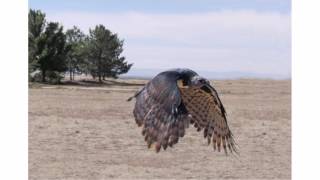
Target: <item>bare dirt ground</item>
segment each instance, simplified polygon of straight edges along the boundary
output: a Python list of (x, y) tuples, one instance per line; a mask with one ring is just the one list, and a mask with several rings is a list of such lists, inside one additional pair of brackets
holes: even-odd
[(45, 85), (31, 85), (29, 89), (29, 179), (67, 179), (71, 180), (84, 179), (219, 179), (291, 179), (291, 80), (280, 81), (268, 80), (237, 80), (213, 81), (214, 86), (218, 91), (228, 113), (229, 125), (235, 136), (236, 141), (240, 148), (240, 156), (236, 158), (232, 156), (227, 156), (222, 152), (214, 152), (212, 146), (208, 146), (203, 134), (197, 132), (191, 125), (184, 136), (174, 148), (170, 148), (157, 154), (154, 150), (148, 149), (141, 134), (141, 129), (135, 123), (132, 113), (134, 102), (126, 102), (127, 98), (131, 96), (145, 81), (132, 80), (119, 82), (109, 81), (102, 86), (92, 83), (72, 84), (55, 86)]

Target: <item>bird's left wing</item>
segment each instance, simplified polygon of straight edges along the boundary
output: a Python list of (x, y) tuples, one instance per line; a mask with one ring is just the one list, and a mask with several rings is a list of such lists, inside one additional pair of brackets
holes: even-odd
[(133, 112), (136, 122), (139, 126), (143, 126), (142, 134), (144, 135), (149, 148), (153, 145), (158, 153), (162, 146), (165, 150), (169, 144), (172, 148), (172, 145), (178, 142), (179, 137), (183, 137), (185, 133), (185, 128), (187, 128), (189, 124), (189, 119), (186, 112), (185, 107), (182, 106), (180, 92), (177, 86), (176, 79), (167, 74), (163, 75), (159, 75), (148, 83), (140, 92), (136, 94), (136, 102), (135, 107)]

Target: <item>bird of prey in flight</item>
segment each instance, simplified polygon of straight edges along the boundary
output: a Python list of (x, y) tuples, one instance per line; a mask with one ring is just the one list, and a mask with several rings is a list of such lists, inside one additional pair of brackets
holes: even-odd
[(227, 122), (226, 111), (219, 97), (217, 92), (210, 84), (208, 80), (200, 76), (195, 72), (189, 69), (174, 69), (162, 72), (149, 81), (143, 88), (135, 93), (133, 97), (129, 98), (128, 101), (135, 97), (136, 100), (133, 112), (137, 125), (143, 127), (142, 134), (149, 147), (155, 147), (156, 152), (160, 152), (161, 146), (165, 151), (169, 145), (171, 147), (178, 142), (179, 138), (184, 136), (189, 124), (193, 124), (197, 131), (203, 131), (204, 138), (206, 138), (209, 144), (212, 142), (214, 150), (218, 149), (219, 153), (222, 146), (226, 154), (227, 152), (237, 152), (234, 139)]

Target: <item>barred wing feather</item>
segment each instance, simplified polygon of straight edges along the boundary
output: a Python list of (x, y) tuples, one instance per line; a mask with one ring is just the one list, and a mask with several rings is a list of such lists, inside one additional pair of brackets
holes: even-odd
[(192, 116), (191, 123), (193, 123), (199, 132), (204, 128), (204, 136), (208, 141), (208, 145), (212, 141), (214, 149), (218, 149), (220, 152), (221, 145), (227, 154), (227, 147), (230, 152), (237, 152), (233, 136), (228, 126), (226, 117), (226, 113), (224, 108), (219, 98), (217, 93), (214, 88), (209, 85), (200, 88), (180, 88), (183, 103), (188, 111)]

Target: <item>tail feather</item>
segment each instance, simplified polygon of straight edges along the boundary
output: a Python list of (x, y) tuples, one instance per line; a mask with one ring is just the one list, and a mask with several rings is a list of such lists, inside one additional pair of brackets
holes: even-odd
[(132, 100), (135, 96), (131, 96), (133, 97), (129, 97), (127, 100), (128, 102)]
[(145, 87), (142, 88), (136, 92), (133, 96), (128, 98), (127, 101), (131, 101), (132, 99), (136, 97), (143, 91)]

